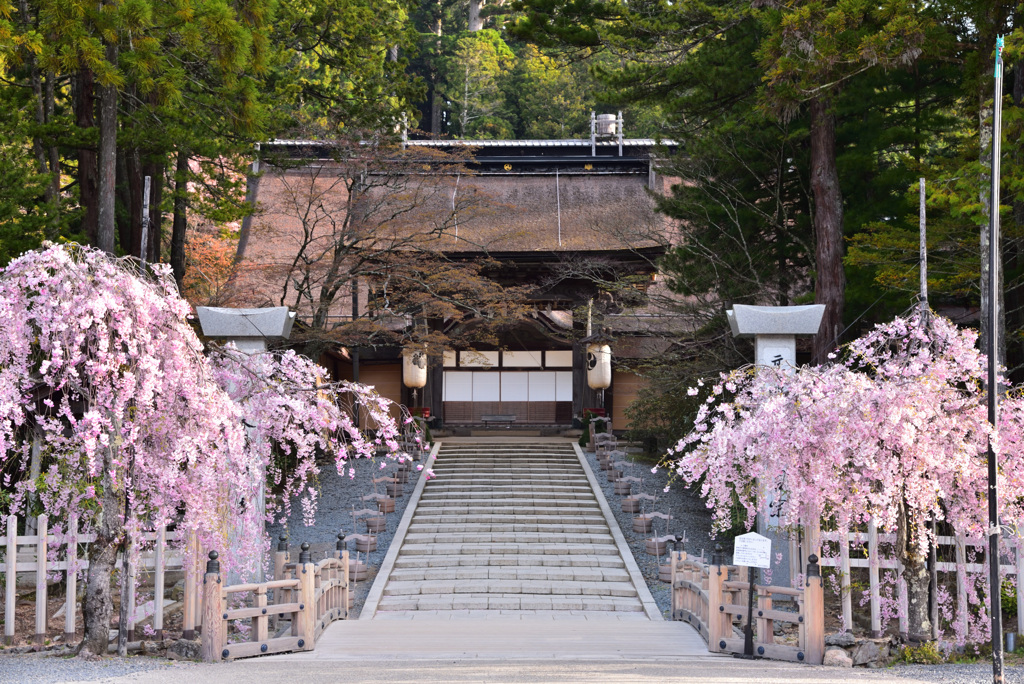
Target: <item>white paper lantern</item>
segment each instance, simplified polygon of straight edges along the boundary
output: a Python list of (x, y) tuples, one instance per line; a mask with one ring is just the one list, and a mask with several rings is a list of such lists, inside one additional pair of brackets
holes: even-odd
[(612, 374), (611, 365), (611, 347), (606, 344), (592, 343), (587, 346), (587, 374), (588, 386), (592, 389), (606, 389), (610, 387)]
[(403, 381), (406, 387), (412, 389), (416, 389), (423, 388), (427, 381), (427, 356), (425, 351), (421, 350), (406, 350), (403, 354)]

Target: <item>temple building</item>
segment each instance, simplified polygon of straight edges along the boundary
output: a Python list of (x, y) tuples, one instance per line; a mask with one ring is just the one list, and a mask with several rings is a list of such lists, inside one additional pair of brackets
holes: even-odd
[[(389, 294), (372, 276), (345, 282), (329, 307), (317, 312), (318, 291), (329, 284), (329, 263), (355, 258), (354, 253), (340, 256), (336, 247), (342, 218), (411, 253), (437, 253), (454, 263), (487, 263), (488, 275), (505, 286), (525, 287), (528, 312), (496, 340), (450, 349), (426, 359), (425, 378), (410, 383), (408, 364), (403, 382), (403, 347), (393, 344), (329, 347), (321, 360), (336, 377), (374, 385), (382, 396), (429, 413), (433, 425), (452, 429), (504, 426), (559, 429), (577, 425), (586, 408), (604, 408), (618, 431), (629, 423), (625, 413), (646, 381), (634, 371), (638, 361), (662, 354), (669, 346), (668, 334), (686, 323), (655, 303), (651, 293), (665, 294), (656, 263), (676, 238), (672, 222), (656, 211), (653, 194), (668, 192), (672, 180), (659, 173), (656, 140), (623, 138), (621, 120), (597, 118), (590, 139), (556, 140), (404, 141), (405, 159), (396, 170), (371, 171), (362, 176), (359, 201), (352, 205), (351, 169), (339, 170), (324, 145), (313, 141), (277, 141), (264, 147), (256, 197), (259, 207), (245, 257), (262, 267), (252, 270), (244, 286), (246, 305), (288, 305), (305, 317), (350, 324), (375, 311), (378, 326)], [(611, 347), (610, 385), (604, 391), (588, 386), (588, 343), (603, 340)], [(418, 323), (398, 315), (385, 324), (398, 330)], [(470, 329), (475, 321), (469, 315), (450, 326)], [(297, 275), (295, 253), (311, 265)], [(451, 164), (452, 156), (465, 157), (464, 163)], [(325, 235), (317, 246), (317, 230)], [(431, 323), (444, 329), (444, 320)]]

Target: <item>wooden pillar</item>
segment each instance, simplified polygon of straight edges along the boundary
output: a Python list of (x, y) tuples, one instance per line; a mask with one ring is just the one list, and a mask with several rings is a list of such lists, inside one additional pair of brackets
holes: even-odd
[(221, 660), (225, 639), (225, 621), (223, 617), (223, 599), (218, 555), (217, 551), (211, 551), (203, 579), (203, 606), (204, 612), (203, 621), (205, 628), (202, 633), (201, 648), (201, 654), (203, 662), (217, 662)]
[(317, 618), (315, 596), (315, 566), (311, 561), (308, 542), (302, 542), (299, 560), (298, 574), (300, 582), (300, 593), (299, 597), (300, 607), (297, 621), (299, 625), (298, 636), (300, 640), (299, 650), (313, 650), (315, 643), (315, 623)]
[(725, 639), (731, 636), (731, 616), (719, 609), (725, 602), (723, 593), (724, 583), (729, 580), (729, 569), (725, 564), (720, 545), (716, 545), (716, 549), (712, 557), (712, 563), (709, 567), (708, 584), (708, 649), (712, 652), (725, 652)]
[(807, 569), (804, 596), (805, 622), (806, 621), (804, 662), (816, 665), (822, 664), (825, 650), (824, 607), (823, 587), (817, 555), (810, 555)]
[(877, 526), (874, 520), (869, 522), (868, 531), (869, 581), (869, 594), (871, 627), (872, 637), (881, 638), (880, 594), (879, 559)]
[(13, 515), (7, 516), (5, 563), (5, 606), (4, 643), (10, 645), (14, 643), (15, 633), (16, 584), (17, 562), (17, 517)]
[(847, 528), (841, 528), (839, 532), (840, 576), (843, 624), (843, 631), (848, 632), (852, 631), (853, 626), (852, 609), (851, 570), (849, 551), (849, 534)]
[[(48, 548), (48, 518), (45, 514), (38, 517), (36, 531), (37, 536), (36, 551), (36, 567), (35, 630), (34, 641), (35, 645), (41, 647), (46, 640), (47, 614), (47, 578), (48, 570), (47, 566)], [(8, 575), (6, 581), (10, 584), (16, 583), (16, 576)]]
[(155, 631), (155, 638), (160, 641), (164, 639), (163, 628), (165, 581), (166, 526), (160, 526), (157, 531), (154, 546), (154, 606), (153, 627)]
[(182, 625), (183, 632), (182, 639), (191, 640), (195, 638), (196, 630), (196, 616), (198, 601), (199, 586), (197, 580), (197, 568), (200, 561), (198, 557), (198, 545), (194, 532), (189, 532), (185, 543), (183, 556), (184, 576), (183, 612)]
[(75, 639), (77, 630), (76, 626), (77, 606), (77, 581), (78, 559), (78, 519), (76, 514), (70, 513), (65, 546), (66, 550), (65, 554), (66, 568), (65, 637), (65, 644), (71, 644)]

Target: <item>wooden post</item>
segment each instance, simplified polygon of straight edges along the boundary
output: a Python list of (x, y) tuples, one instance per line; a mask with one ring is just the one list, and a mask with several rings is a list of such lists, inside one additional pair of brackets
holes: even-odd
[(870, 520), (868, 528), (869, 584), (869, 595), (872, 637), (881, 638), (880, 593), (879, 564), (878, 537), (877, 526), (874, 520)]
[(302, 542), (297, 572), (300, 583), (300, 592), (299, 596), (300, 610), (298, 616), (300, 644), (300, 650), (313, 650), (315, 643), (315, 624), (317, 617), (316, 613), (315, 588), (315, 566), (311, 561), (308, 542)]
[(7, 516), (5, 564), (5, 610), (4, 643), (9, 645), (14, 643), (15, 631), (16, 584), (17, 570), (17, 518), (13, 515)]
[(804, 652), (804, 662), (816, 665), (822, 664), (825, 650), (824, 609), (824, 602), (822, 580), (817, 556), (812, 554), (808, 559), (804, 593), (805, 623), (806, 621)]
[[(284, 567), (288, 561), (288, 550), (287, 537), (284, 535), (280, 535), (279, 542), (274, 555), (274, 559), (273, 580), (280, 580), (285, 578), (285, 574)], [(281, 604), (287, 602), (287, 589), (275, 589), (271, 595), (275, 604)], [(271, 619), (270, 624), (270, 628), (276, 631), (280, 617), (275, 615)]]
[(852, 611), (851, 574), (849, 551), (849, 532), (845, 528), (839, 530), (840, 572), (840, 576), (842, 605), (843, 631), (848, 632), (852, 631), (853, 626)]
[(349, 609), (350, 603), (351, 587), (349, 552), (347, 549), (342, 552), (343, 574), (342, 611), (346, 620), (350, 617)]
[(676, 553), (674, 551), (670, 556), (671, 561), (670, 568), (670, 599), (671, 603), (670, 610), (670, 615), (672, 620), (680, 620), (680, 603), (679, 598), (680, 590), (677, 586), (677, 582), (680, 576), (678, 569), (678, 561)]
[(165, 579), (166, 526), (160, 526), (156, 534), (154, 556), (154, 607), (153, 626), (157, 640), (162, 641), (164, 637), (163, 630)]
[[(757, 624), (756, 641), (767, 644), (774, 643), (774, 622), (771, 618), (758, 617)], [(758, 586), (757, 595), (758, 611), (773, 610), (773, 600), (770, 591), (765, 587)]]
[(957, 606), (956, 618), (961, 634), (967, 635), (968, 627), (968, 606), (966, 572), (966, 538), (958, 532), (955, 536), (956, 570)]
[(789, 539), (789, 586), (792, 588), (798, 588), (798, 583), (797, 579), (802, 565), (799, 553), (799, 543), (797, 534), (791, 531)]
[(195, 638), (196, 612), (198, 587), (196, 575), (196, 568), (199, 561), (197, 557), (197, 545), (195, 533), (190, 531), (187, 536), (183, 552), (184, 579), (182, 639), (191, 640)]
[[(252, 642), (265, 642), (268, 638), (268, 616), (260, 614), (253, 616)], [(267, 604), (267, 590), (263, 585), (255, 590), (255, 597), (254, 608), (266, 608)]]
[(221, 660), (225, 634), (223, 614), (223, 599), (218, 555), (217, 551), (211, 551), (203, 579), (203, 593), (204, 623), (207, 628), (203, 630), (201, 644), (201, 654), (203, 662), (217, 662)]
[(35, 581), (36, 593), (35, 627), (34, 644), (41, 647), (46, 639), (47, 623), (47, 571), (48, 549), (48, 516), (44, 514), (38, 517), (37, 522), (36, 563)]
[(71, 513), (69, 517), (68, 529), (65, 542), (66, 586), (65, 621), (65, 631), (64, 640), (65, 644), (71, 644), (76, 638), (77, 628), (76, 624), (77, 608), (77, 582), (78, 560), (78, 521), (76, 513)]
[(907, 584), (903, 573), (904, 567), (900, 563), (897, 569), (897, 602), (899, 617), (899, 632), (905, 639), (909, 630), (909, 620), (908, 613), (909, 607), (908, 603), (909, 599)]
[(724, 563), (724, 555), (720, 544), (716, 544), (715, 550), (712, 556), (712, 563), (709, 567), (708, 584), (708, 649), (712, 652), (723, 652), (725, 648), (725, 638), (731, 636), (731, 616), (720, 610), (720, 606), (724, 605), (723, 588), (723, 583), (728, 580), (728, 568)]
[[(126, 613), (127, 637), (128, 641), (135, 641), (135, 634), (136, 592), (137, 563), (132, 560), (132, 553), (130, 553), (130, 548), (126, 543), (124, 553), (128, 554), (127, 565), (128, 569), (127, 578), (127, 609)], [(139, 555), (141, 560), (141, 549)]]

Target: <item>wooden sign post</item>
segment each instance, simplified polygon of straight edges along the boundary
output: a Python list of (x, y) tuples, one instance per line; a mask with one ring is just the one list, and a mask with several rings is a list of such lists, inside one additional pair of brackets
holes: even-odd
[(771, 540), (755, 532), (751, 532), (740, 536), (735, 539), (734, 555), (733, 561), (735, 565), (751, 568), (749, 583), (748, 602), (748, 620), (744, 632), (744, 654), (734, 654), (737, 658), (754, 659), (760, 657), (754, 655), (754, 640), (752, 620), (754, 597), (756, 592), (757, 568), (771, 568)]

